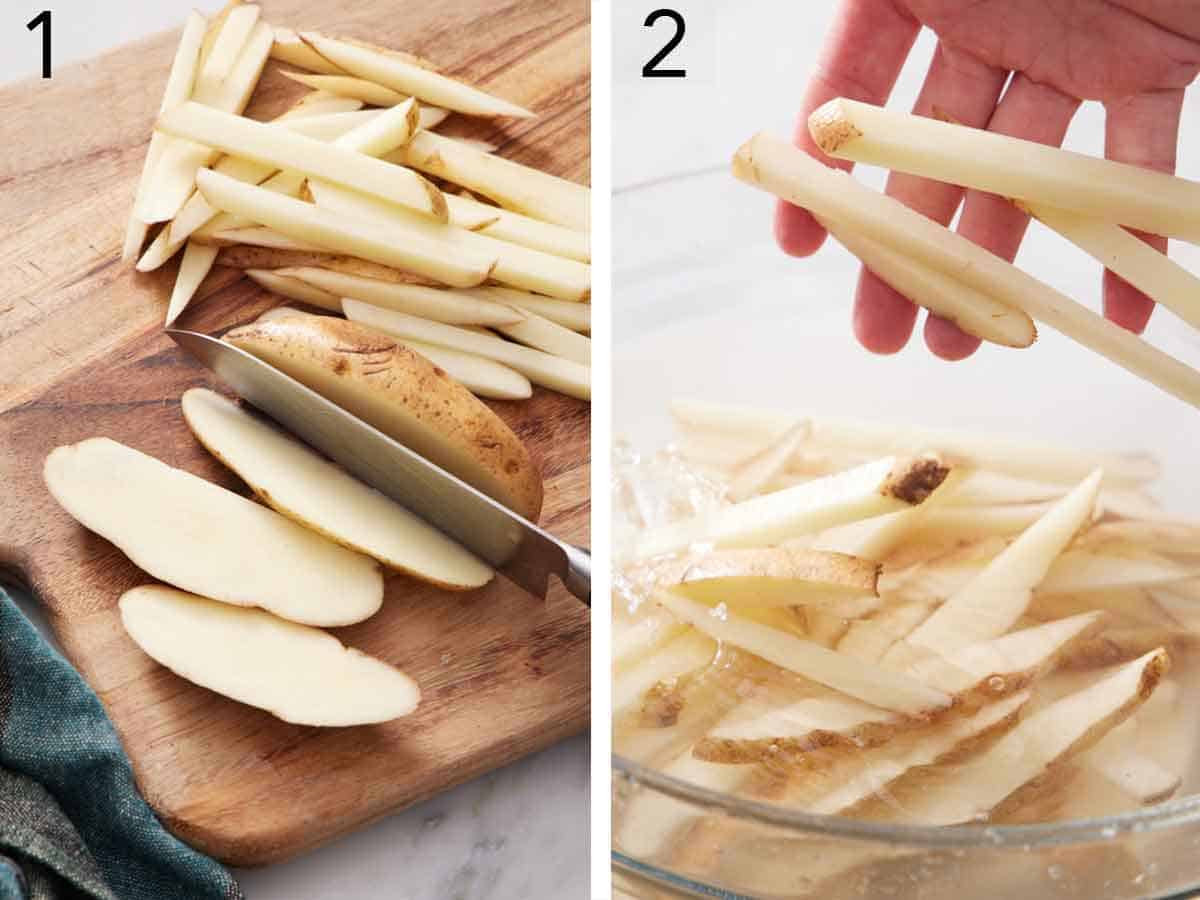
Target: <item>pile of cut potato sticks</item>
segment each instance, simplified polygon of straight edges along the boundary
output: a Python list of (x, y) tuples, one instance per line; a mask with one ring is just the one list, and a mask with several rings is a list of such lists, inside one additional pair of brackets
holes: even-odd
[[(1034, 821), (1106, 814), (1171, 797), (1193, 770), (1194, 705), (1182, 697), (1196, 676), (1194, 652), (1200, 639), (1200, 524), (1169, 517), (1145, 492), (1158, 467), (1146, 456), (1090, 453), (1031, 440), (768, 412), (689, 401), (673, 406), (680, 441), (669, 455), (616, 464), (619, 569), (614, 600), (613, 699), (614, 752), (702, 787), (816, 813), (921, 825)], [(615, 813), (617, 845), (636, 858), (680, 862), (715, 825), (695, 808), (647, 790), (631, 794)]]
[[(1104, 266), (1194, 327), (1200, 327), (1200, 279), (1125, 229), (1132, 228), (1154, 235), (1200, 243), (1200, 183), (1135, 166), (1114, 162), (935, 119), (898, 112), (839, 97), (816, 110), (807, 123), (816, 145), (830, 157), (877, 166), (1001, 195), (1100, 261)], [(1027, 348), (1037, 340), (1036, 319), (1188, 403), (1200, 407), (1199, 372), (946, 227), (768, 134), (758, 134), (739, 149), (732, 164), (735, 177), (810, 211), (826, 229), (884, 281), (911, 300), (983, 340), (1013, 348)]]
[[(432, 130), (450, 116), (531, 117), (534, 113), (437, 72), (427, 60), (358, 41), (274, 28), (261, 19), (259, 6), (234, 0), (210, 22), (194, 12), (186, 24), (173, 62), (127, 228), (124, 255), (146, 273), (183, 254), (165, 319), (169, 326), (184, 312), (215, 265), (237, 268), (271, 292), (325, 311), (343, 315), (404, 341), (482, 397), (526, 399), (535, 383), (584, 400), (590, 398), (590, 189), (501, 157), (487, 144), (441, 136)], [(284, 114), (264, 124), (243, 115), (269, 57), (311, 73), (284, 73), (313, 89)]]

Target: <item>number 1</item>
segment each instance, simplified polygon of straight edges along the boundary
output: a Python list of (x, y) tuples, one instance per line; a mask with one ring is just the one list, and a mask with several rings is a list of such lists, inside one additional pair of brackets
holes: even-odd
[(39, 27), (43, 26), (42, 37), (42, 79), (51, 79), (51, 10), (44, 10), (33, 19), (26, 26), (28, 30), (33, 31)]

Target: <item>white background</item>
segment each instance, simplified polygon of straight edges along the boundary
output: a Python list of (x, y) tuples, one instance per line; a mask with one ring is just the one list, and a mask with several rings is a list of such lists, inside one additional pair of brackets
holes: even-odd
[[(391, 900), (469, 900), (482, 897), (510, 900), (585, 897), (588, 889), (588, 833), (589, 759), (587, 735), (582, 735), (468, 784), (296, 860), (263, 869), (235, 872), (250, 900), (313, 900), (373, 897)], [(142, 36), (179, 26), (194, 5), (209, 13), (220, 5), (216, 0), (108, 0), (60, 0), (53, 5), (53, 57), (56, 68), (80, 61)], [(0, 84), (41, 73), (41, 34), (28, 32), (24, 25), (46, 6), (45, 1), (7, 0), (0, 6)], [(47, 127), (53, 127), (54, 109), (46, 109)], [(270, 0), (263, 0), (264, 16), (270, 21)]]

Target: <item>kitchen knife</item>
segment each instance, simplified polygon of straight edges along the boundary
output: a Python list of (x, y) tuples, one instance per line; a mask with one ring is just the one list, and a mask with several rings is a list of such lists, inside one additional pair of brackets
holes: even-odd
[(240, 397), (367, 484), (386, 495), (465, 546), (512, 581), (538, 597), (545, 598), (550, 574), (556, 574), (575, 597), (590, 605), (590, 554), (585, 550), (563, 542), (284, 373), (246, 351), (207, 335), (176, 329), (165, 330), (174, 341), (231, 387)]

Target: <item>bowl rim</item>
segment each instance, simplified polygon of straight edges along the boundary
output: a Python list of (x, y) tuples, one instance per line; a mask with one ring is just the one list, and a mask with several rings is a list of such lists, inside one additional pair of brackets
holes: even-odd
[(667, 774), (613, 752), (614, 785), (619, 778), (710, 811), (718, 811), (756, 824), (769, 825), (818, 836), (849, 838), (866, 842), (898, 843), (933, 849), (985, 848), (990, 849), (1019, 848), (1023, 850), (1112, 840), (1121, 835), (1162, 831), (1200, 821), (1200, 793), (1109, 816), (1022, 825), (969, 824), (945, 826), (886, 824), (832, 815), (816, 814), (709, 789)]

